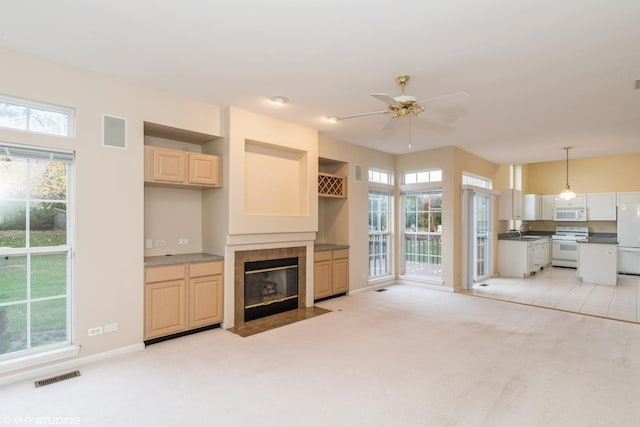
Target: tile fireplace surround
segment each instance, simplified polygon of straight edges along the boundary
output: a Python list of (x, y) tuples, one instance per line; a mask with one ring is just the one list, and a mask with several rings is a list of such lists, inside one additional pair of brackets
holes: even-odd
[(306, 308), (306, 301), (307, 287), (306, 283), (307, 271), (307, 264), (306, 260), (307, 250), (307, 246), (239, 251), (235, 251), (234, 270), (234, 327), (241, 327), (244, 323), (244, 262), (279, 259), (283, 258), (298, 257), (298, 308)]

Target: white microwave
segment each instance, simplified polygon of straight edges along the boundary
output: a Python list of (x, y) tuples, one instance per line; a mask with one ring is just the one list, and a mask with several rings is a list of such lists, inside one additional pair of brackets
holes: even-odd
[(554, 221), (586, 221), (586, 208), (582, 207), (564, 207), (560, 208), (554, 208)]

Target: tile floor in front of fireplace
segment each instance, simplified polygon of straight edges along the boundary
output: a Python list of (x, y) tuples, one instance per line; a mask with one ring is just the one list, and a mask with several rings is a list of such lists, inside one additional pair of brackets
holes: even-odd
[(300, 308), (272, 315), (246, 322), (236, 327), (227, 330), (241, 336), (246, 337), (287, 325), (327, 313), (331, 311), (317, 306)]
[(472, 295), (536, 306), (543, 307), (630, 322), (640, 323), (640, 276), (619, 274), (616, 286), (599, 285), (588, 283), (580, 283), (577, 277), (575, 269), (556, 267), (549, 267), (531, 277), (525, 279), (507, 278), (491, 278), (474, 285), (472, 290), (463, 292)]

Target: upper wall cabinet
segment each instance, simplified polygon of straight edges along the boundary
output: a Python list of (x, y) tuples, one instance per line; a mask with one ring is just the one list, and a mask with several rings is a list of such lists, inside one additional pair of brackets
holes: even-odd
[(512, 189), (500, 190), (499, 203), (499, 220), (517, 220), (522, 219), (523, 198), (521, 190)]
[(640, 192), (618, 192), (617, 195), (617, 205), (636, 204), (640, 204)]
[(616, 193), (610, 192), (612, 193), (591, 193), (587, 194), (587, 219), (590, 221), (616, 221)]
[(219, 171), (220, 167), (219, 157), (211, 155), (151, 146), (144, 146), (144, 182), (151, 185), (198, 188), (211, 188), (220, 187)]
[(347, 178), (343, 176), (326, 173), (318, 173), (318, 197), (341, 198), (347, 198)]

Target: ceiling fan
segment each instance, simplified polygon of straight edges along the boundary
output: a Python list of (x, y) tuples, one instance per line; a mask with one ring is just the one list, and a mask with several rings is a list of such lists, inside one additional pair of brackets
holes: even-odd
[(444, 125), (448, 125), (455, 121), (458, 117), (451, 114), (426, 108), (429, 103), (446, 99), (451, 103), (458, 103), (471, 96), (465, 92), (457, 92), (445, 95), (419, 100), (417, 97), (405, 94), (405, 88), (410, 79), (410, 75), (399, 75), (395, 79), (401, 89), (401, 95), (394, 97), (381, 93), (377, 93), (371, 94), (371, 96), (387, 104), (387, 109), (385, 110), (328, 118), (335, 122), (341, 120), (379, 114), (386, 114), (391, 116), (391, 120), (385, 126), (385, 128), (396, 118), (408, 116), (408, 117), (415, 116), (422, 118)]

